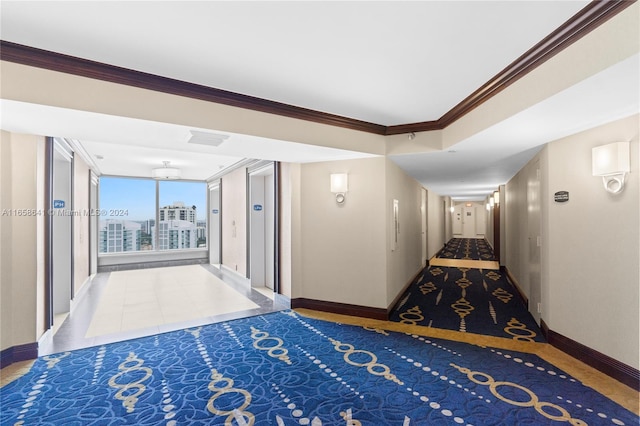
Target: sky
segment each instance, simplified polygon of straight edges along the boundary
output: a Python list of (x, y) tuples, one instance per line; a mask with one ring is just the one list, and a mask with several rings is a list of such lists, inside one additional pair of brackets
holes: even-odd
[(159, 186), (159, 206), (171, 205), (175, 202), (183, 202), (185, 206), (196, 206), (198, 221), (206, 218), (207, 207), (206, 203), (207, 187), (206, 183), (202, 182), (170, 181), (158, 181), (147, 179), (124, 178), (114, 177), (100, 177), (99, 206), (101, 211), (106, 212), (101, 214), (101, 220), (106, 218), (139, 221), (150, 219), (155, 219), (156, 196), (156, 182)]

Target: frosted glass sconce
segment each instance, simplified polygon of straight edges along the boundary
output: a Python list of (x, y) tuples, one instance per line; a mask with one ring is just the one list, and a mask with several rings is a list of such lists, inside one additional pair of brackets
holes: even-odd
[(344, 203), (345, 199), (345, 195), (348, 190), (348, 174), (343, 173), (341, 174), (331, 174), (331, 192), (336, 194), (336, 203), (340, 204)]
[(494, 204), (499, 204), (500, 200), (500, 193), (497, 191), (496, 190), (493, 194)]
[(615, 194), (622, 192), (624, 188), (626, 173), (630, 172), (629, 147), (629, 142), (617, 142), (592, 148), (592, 172), (593, 176), (602, 177), (605, 190), (610, 193)]

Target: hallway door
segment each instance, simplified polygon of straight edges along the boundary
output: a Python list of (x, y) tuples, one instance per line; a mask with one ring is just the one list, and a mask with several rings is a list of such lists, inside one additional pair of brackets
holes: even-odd
[(454, 238), (462, 238), (463, 228), (462, 224), (463, 212), (463, 206), (459, 205), (455, 205), (452, 220), (452, 232)]
[(73, 278), (72, 266), (73, 244), (72, 209), (73, 211), (72, 189), (73, 151), (64, 141), (54, 139), (52, 166), (52, 199), (51, 212), (51, 264), (51, 306), (53, 315), (70, 312), (71, 300), (73, 296), (73, 290), (72, 286)]
[(475, 205), (468, 206), (464, 205), (462, 213), (462, 234), (463, 238), (476, 238), (476, 218)]
[(249, 172), (249, 276), (252, 287), (265, 287), (274, 291), (275, 261), (275, 193), (274, 168), (271, 164)]
[(540, 185), (540, 176), (539, 161), (534, 164), (529, 173), (527, 179), (527, 204), (529, 212), (528, 217), (528, 265), (530, 290), (529, 309), (538, 324), (540, 324), (541, 315), (539, 307), (541, 303), (541, 267), (540, 263), (541, 255), (541, 208)]

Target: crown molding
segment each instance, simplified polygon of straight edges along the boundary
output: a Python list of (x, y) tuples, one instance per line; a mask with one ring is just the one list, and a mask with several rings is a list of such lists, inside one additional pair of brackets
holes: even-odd
[(318, 111), (210, 87), (89, 60), (7, 41), (0, 39), (0, 60), (114, 83), (226, 105), (334, 126), (371, 133), (383, 135), (386, 130), (385, 126)]
[(0, 60), (136, 87), (216, 103), (308, 121), (338, 127), (381, 135), (390, 135), (437, 130), (443, 129), (491, 98), (558, 53), (637, 1), (637, 0), (594, 0), (552, 33), (522, 55), (499, 73), (437, 120), (406, 124), (386, 126), (273, 101), (133, 70), (23, 45), (0, 39)]
[(612, 0), (604, 1), (594, 0), (586, 6), (557, 29), (526, 52), (478, 89), (446, 113), (439, 120), (387, 127), (386, 135), (390, 135), (443, 129), (491, 98), (590, 32), (637, 1), (638, 0)]

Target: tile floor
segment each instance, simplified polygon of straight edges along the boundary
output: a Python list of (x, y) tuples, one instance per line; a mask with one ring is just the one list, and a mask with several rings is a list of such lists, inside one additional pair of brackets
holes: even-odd
[(112, 272), (85, 336), (92, 337), (191, 320), (234, 312), (259, 308), (259, 305), (239, 293), (199, 265), (182, 266), (141, 270)]
[(96, 274), (89, 286), (76, 303), (72, 313), (60, 324), (55, 324), (56, 333), (47, 341), (41, 342), (39, 356), (48, 354), (150, 335), (215, 322), (223, 321), (285, 309), (289, 307), (277, 300), (269, 289), (252, 289), (249, 281), (213, 266), (195, 265), (154, 268)]

